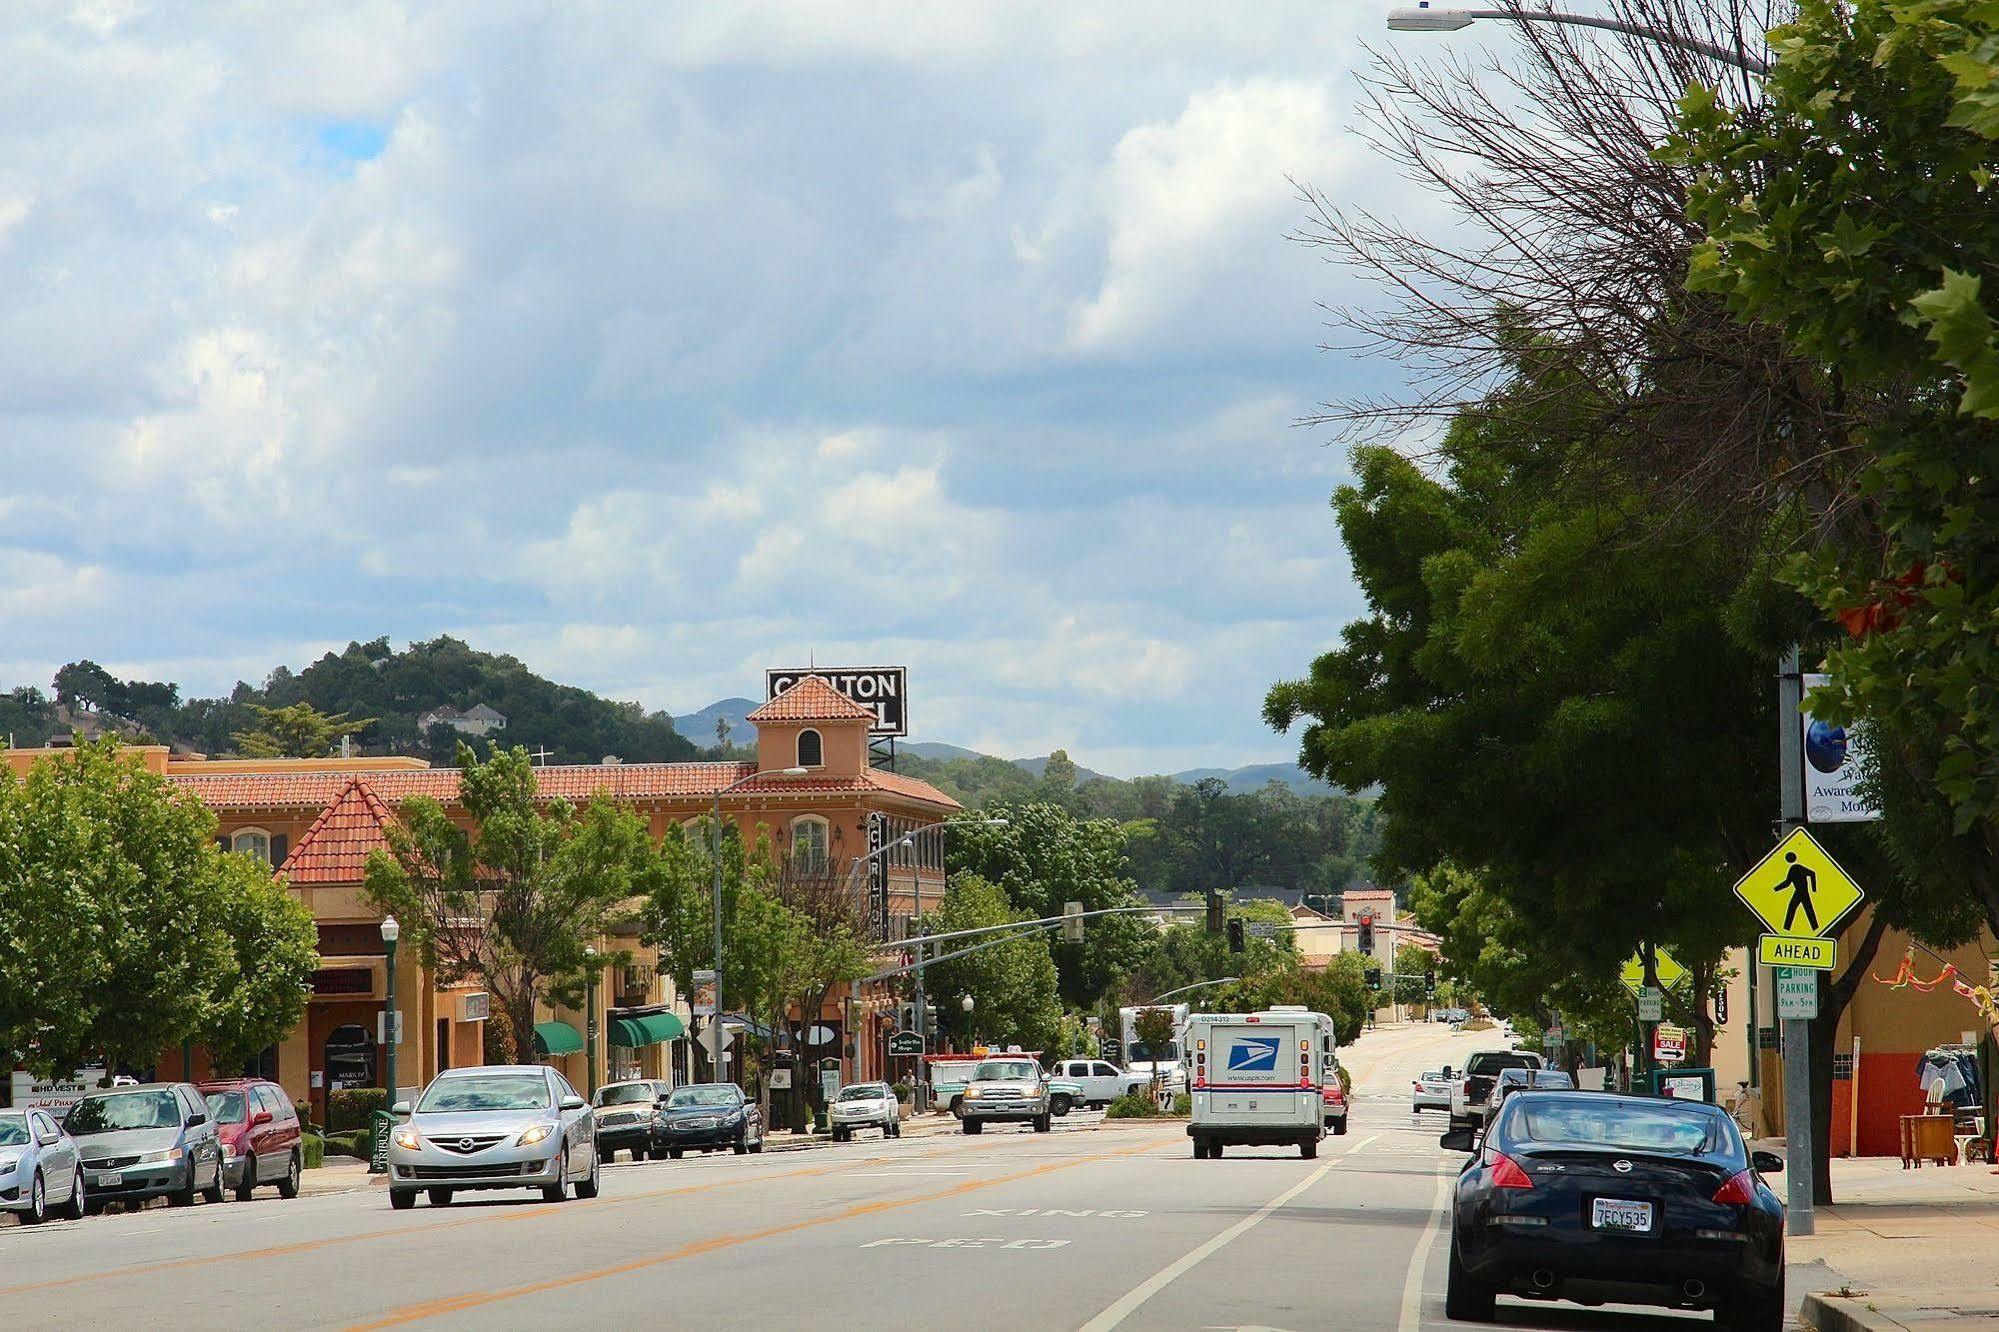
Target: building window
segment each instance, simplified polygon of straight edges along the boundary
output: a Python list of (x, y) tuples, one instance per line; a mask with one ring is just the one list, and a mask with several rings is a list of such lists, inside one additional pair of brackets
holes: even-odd
[(799, 732), (797, 744), (797, 766), (811, 768), (823, 766), (823, 741), (820, 733), (813, 729), (806, 729)]
[(817, 816), (801, 816), (791, 824), (791, 860), (794, 870), (809, 872), (824, 871), (828, 862), (828, 821)]
[(233, 833), (230, 842), (230, 849), (235, 852), (249, 853), (268, 865), (271, 860), (271, 839), (269, 834), (262, 829), (246, 828)]

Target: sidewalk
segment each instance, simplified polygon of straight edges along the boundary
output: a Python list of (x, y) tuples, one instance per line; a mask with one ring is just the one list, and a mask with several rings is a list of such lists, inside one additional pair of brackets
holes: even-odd
[(1940, 1332), (1945, 1326), (1999, 1329), (1999, 1195), (1999, 1178), (1985, 1164), (1903, 1169), (1895, 1158), (1864, 1158), (1832, 1162), (1833, 1195), (1839, 1203), (1815, 1210), (1816, 1234), (1787, 1240), (1790, 1264), (1821, 1262), (1844, 1279), (1844, 1287), (1806, 1297), (1801, 1314), (1806, 1325), (1822, 1332), (1893, 1330)]

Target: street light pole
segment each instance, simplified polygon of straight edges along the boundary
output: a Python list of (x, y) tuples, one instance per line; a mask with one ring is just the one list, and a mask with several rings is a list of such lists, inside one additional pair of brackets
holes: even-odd
[(388, 1100), (392, 1106), (397, 1100), (397, 1056), (399, 1011), (397, 1001), (396, 959), (400, 928), (399, 923), (393, 915), (386, 915), (380, 924), (380, 934), (385, 946), (386, 960), (386, 1001), (384, 1022), (385, 1052), (384, 1069)]
[(597, 1061), (598, 1027), (597, 994), (599, 979), (600, 956), (594, 945), (586, 945), (586, 1034), (587, 1096), (593, 1099), (598, 1088)]
[(713, 798), (711, 836), (714, 973), (714, 1011), (710, 1024), (712, 1073), (716, 1081), (726, 1081), (722, 1073), (723, 1034), (723, 889), (721, 799), (764, 776), (804, 777), (809, 774), (803, 766), (794, 766), (789, 768), (753, 772), (716, 791)]
[(1416, 6), (1391, 9), (1386, 22), (1392, 31), (1442, 32), (1459, 30), (1483, 19), (1589, 27), (1634, 36), (1706, 56), (1759, 76), (1769, 73), (1770, 64), (1738, 47), (1733, 49), (1648, 25), (1600, 16), (1522, 9), (1475, 9), (1441, 6), (1422, 0)]
[(1151, 1003), (1156, 1004), (1175, 995), (1202, 988), (1238, 982), (1240, 977), (1231, 976), (1196, 983), (1176, 988), (1155, 996)]

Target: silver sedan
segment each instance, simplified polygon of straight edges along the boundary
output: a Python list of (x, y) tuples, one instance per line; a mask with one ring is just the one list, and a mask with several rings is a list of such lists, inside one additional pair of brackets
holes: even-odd
[(594, 1123), (589, 1107), (560, 1074), (542, 1065), (469, 1067), (442, 1072), (425, 1090), (414, 1106), (399, 1101), (394, 1112), (401, 1121), (391, 1133), (387, 1155), (391, 1206), (399, 1210), (413, 1207), (418, 1193), (426, 1191), (433, 1206), (447, 1205), (460, 1190), (540, 1189), (545, 1201), (563, 1201), (572, 1185), (578, 1198), (595, 1198), (599, 1185)]
[(51, 1116), (41, 1109), (0, 1110), (0, 1211), (14, 1211), (27, 1224), (39, 1223), (60, 1203), (60, 1215), (77, 1220), (85, 1215), (85, 1185), (76, 1145)]

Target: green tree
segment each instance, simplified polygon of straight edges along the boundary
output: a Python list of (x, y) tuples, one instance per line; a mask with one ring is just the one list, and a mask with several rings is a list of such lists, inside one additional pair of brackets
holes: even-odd
[(491, 992), (512, 1059), (531, 1063), (536, 1002), (545, 999), (578, 1005), (593, 965), (584, 951), (607, 933), (647, 883), (655, 859), (643, 819), (601, 797), (579, 810), (560, 800), (541, 802), (526, 750), (515, 747), (482, 763), (462, 749), (459, 799), (471, 824), (462, 828), (437, 800), (415, 796), (402, 804), (399, 822), (388, 829), (389, 849), (369, 856), (364, 889), (373, 906), (398, 916), (411, 943), (445, 985), (476, 978)]
[[(36, 763), (22, 779), (0, 770), (0, 956), (0, 1046), (18, 1052), (32, 1071), (66, 1073), (99, 1060), (141, 1068), (184, 1041), (229, 1034), (224, 1050), (259, 1049), (282, 1038), (295, 1023), (312, 963), (311, 936), (291, 932), (296, 910), (260, 864), (216, 849), (214, 819), (198, 802), (143, 768), (108, 739)], [(238, 944), (262, 938), (279, 945), (245, 984), (253, 998), (229, 993), (238, 980)]]
[[(1060, 1036), (1063, 1009), (1057, 996), (1057, 973), (1045, 933), (1036, 929), (995, 947), (926, 968), (925, 983), (945, 1026), (968, 1041), (1020, 1044), (1024, 1048), (1052, 1048)], [(985, 928), (1036, 917), (1013, 906), (1004, 890), (974, 873), (953, 873), (943, 900), (930, 924), (934, 933)], [(975, 1001), (971, 1013), (965, 1013), (956, 1001), (967, 994)]]
[(1396, 945), (1392, 956), (1396, 978), (1394, 993), (1397, 1001), (1406, 1005), (1421, 1005), (1426, 1003), (1427, 994), (1425, 976), (1435, 971), (1436, 959), (1430, 951), (1415, 943), (1403, 942)]
[(198, 1036), (220, 1070), (241, 1067), (296, 1027), (305, 1015), (312, 971), (318, 966), (317, 931), (310, 908), (289, 894), (264, 863), (243, 853), (217, 856), (219, 925), (229, 944), (228, 964), (210, 978), (211, 999)]
[[(1137, 905), (1136, 886), (1125, 873), (1125, 832), (1109, 820), (1085, 820), (1057, 805), (1038, 802), (988, 806), (985, 815), (1003, 817), (1008, 821), (998, 826), (968, 820), (953, 827), (947, 840), (947, 864), (952, 873), (969, 872), (1000, 888), (1010, 903), (1033, 919), (1060, 915), (1068, 901), (1078, 901), (1088, 910)], [(1135, 915), (1093, 917), (1087, 922), (1083, 943), (1056, 943), (1053, 948), (1063, 1001), (1082, 1011), (1098, 1007), (1138, 963), (1150, 941), (1151, 928)]]
[(247, 757), (315, 758), (329, 755), (343, 736), (357, 735), (373, 724), (373, 718), (353, 720), (342, 714), (327, 715), (308, 703), (300, 702), (282, 707), (253, 706), (257, 721), (252, 729), (236, 733), (233, 737), (239, 751)]
[[(1137, 1012), (1132, 1023), (1135, 1040), (1154, 1051), (1162, 1050), (1178, 1038), (1179, 1034), (1176, 1030), (1174, 1010), (1169, 1007), (1148, 1007)], [(1154, 1096), (1158, 1095), (1163, 1072), (1160, 1059), (1155, 1058), (1151, 1061), (1153, 1070), (1152, 1089)]]

